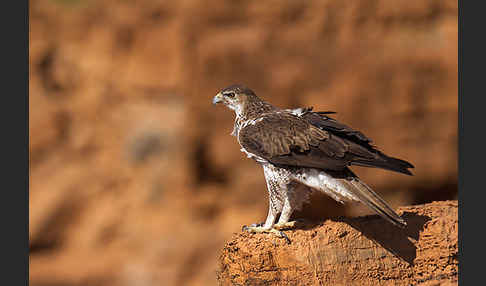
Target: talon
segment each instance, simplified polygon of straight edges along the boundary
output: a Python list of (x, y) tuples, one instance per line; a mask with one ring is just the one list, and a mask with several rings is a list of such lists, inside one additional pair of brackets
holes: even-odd
[(270, 233), (275, 235), (280, 238), (284, 238), (289, 245), (291, 242), (287, 235), (282, 231), (279, 230), (275, 228), (265, 228), (262, 226), (256, 226), (252, 225), (250, 226), (243, 226), (242, 231), (246, 231), (250, 233)]
[(263, 223), (254, 223), (250, 225), (249, 226), (245, 225), (242, 226), (242, 231), (250, 231), (251, 233), (251, 229), (254, 228), (258, 228), (263, 226), (265, 224)]
[(287, 235), (282, 231), (280, 230), (275, 229), (277, 228), (273, 228), (269, 231), (272, 233), (276, 235), (277, 237), (284, 238), (289, 245), (291, 242), (291, 241)]
[(288, 244), (291, 244), (291, 241), (286, 234), (282, 231), (280, 231), (280, 233), (285, 240), (286, 240)]

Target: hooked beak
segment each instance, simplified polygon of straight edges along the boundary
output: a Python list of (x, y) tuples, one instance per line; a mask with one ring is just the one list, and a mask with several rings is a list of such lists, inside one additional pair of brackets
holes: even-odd
[(212, 103), (215, 104), (217, 104), (223, 101), (223, 95), (220, 93), (218, 93), (213, 99)]

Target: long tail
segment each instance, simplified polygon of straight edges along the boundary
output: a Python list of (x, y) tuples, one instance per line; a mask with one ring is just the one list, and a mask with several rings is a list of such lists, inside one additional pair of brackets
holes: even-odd
[(368, 167), (373, 167), (380, 168), (401, 173), (409, 175), (414, 175), (407, 169), (415, 167), (412, 164), (404, 160), (387, 156), (383, 154), (379, 154), (381, 155), (379, 160), (364, 160), (366, 159), (360, 160), (361, 159), (356, 160), (351, 163), (353, 165)]
[(405, 221), (392, 209), (388, 205), (385, 201), (368, 186), (355, 175), (353, 173), (354, 177), (346, 181), (351, 187), (347, 189), (360, 201), (369, 207), (382, 217), (393, 224), (397, 226), (402, 228), (407, 225)]

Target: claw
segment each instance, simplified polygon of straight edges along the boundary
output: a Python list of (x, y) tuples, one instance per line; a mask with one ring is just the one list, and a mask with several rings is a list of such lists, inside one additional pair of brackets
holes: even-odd
[(271, 233), (277, 236), (277, 237), (284, 238), (289, 245), (291, 241), (286, 234), (282, 231), (275, 228), (270, 228), (268, 229), (261, 226), (263, 224), (253, 224), (250, 226), (246, 226), (245, 224), (242, 228), (242, 231), (246, 231), (252, 233)]
[(282, 238), (284, 238), (288, 244), (291, 244), (291, 241), (288, 237), (283, 231), (279, 231)]
[(261, 223), (254, 223), (249, 226), (253, 227), (261, 227), (265, 224), (263, 222)]
[(248, 230), (252, 228), (262, 227), (265, 224), (263, 223), (254, 223), (249, 226), (243, 225), (242, 227), (242, 231), (247, 231), (252, 232)]

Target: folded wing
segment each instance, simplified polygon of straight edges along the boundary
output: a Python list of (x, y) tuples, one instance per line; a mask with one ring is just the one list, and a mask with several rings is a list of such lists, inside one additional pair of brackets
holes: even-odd
[(358, 131), (352, 129), (324, 115), (314, 112), (307, 111), (301, 115), (297, 115), (290, 112), (278, 112), (264, 114), (260, 117), (241, 129), (238, 136), (240, 143), (247, 151), (265, 159), (274, 164), (288, 166), (316, 168), (326, 170), (340, 171), (351, 165), (382, 168), (411, 175), (409, 168), (414, 168), (409, 162), (386, 156), (371, 145), (371, 140)]

